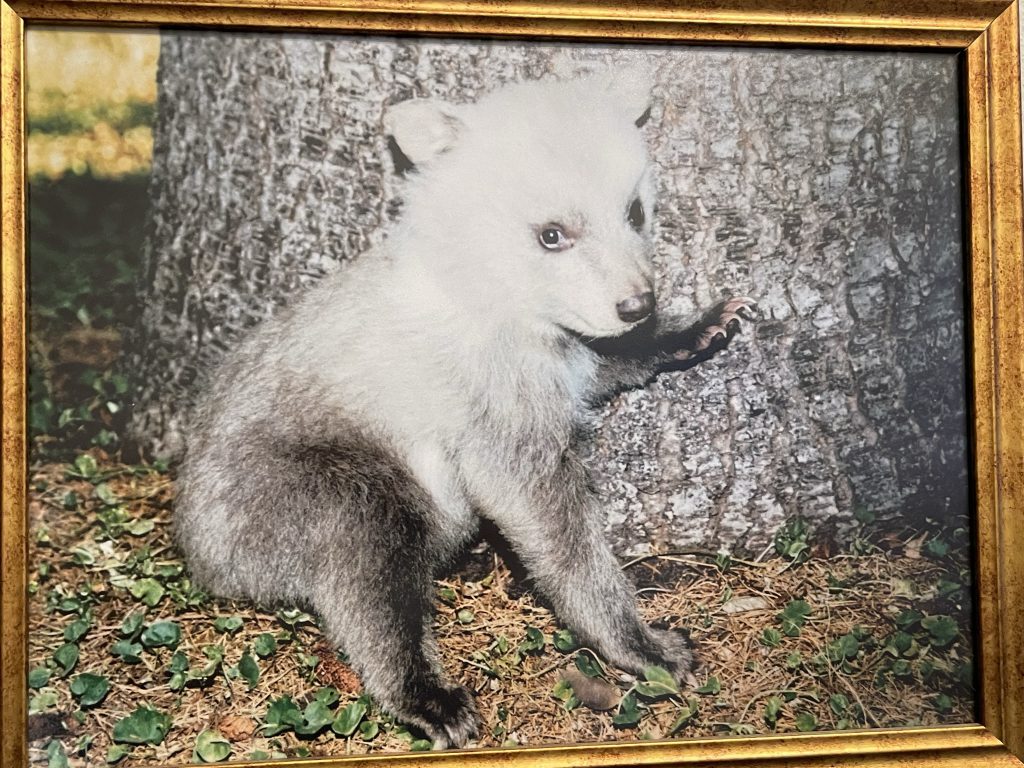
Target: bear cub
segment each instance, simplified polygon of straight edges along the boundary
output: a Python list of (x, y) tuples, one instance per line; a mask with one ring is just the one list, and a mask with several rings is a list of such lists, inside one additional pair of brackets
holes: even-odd
[(403, 214), (382, 245), (326, 277), (293, 304), (246, 335), (214, 373), (192, 420), (175, 513), (176, 538), (197, 581), (217, 595), (268, 604), (299, 603), (317, 612), (328, 640), (346, 653), (371, 696), (396, 718), (422, 729), (438, 748), (461, 747), (477, 735), (478, 719), (471, 693), (445, 676), (432, 629), (434, 576), (474, 538), (481, 517), (496, 525), (562, 621), (609, 662), (634, 673), (655, 664), (692, 683), (693, 656), (684, 633), (647, 626), (638, 613), (633, 590), (603, 535), (604, 518), (576, 449), (593, 407), (623, 389), (642, 386), (662, 370), (691, 366), (725, 346), (753, 301), (729, 298), (695, 321), (663, 317), (657, 312), (651, 259), (654, 182), (640, 126), (648, 117), (648, 94), (606, 77), (567, 82), (543, 81), (506, 86), (467, 106), (413, 99), (388, 110), (384, 128), (410, 166)]

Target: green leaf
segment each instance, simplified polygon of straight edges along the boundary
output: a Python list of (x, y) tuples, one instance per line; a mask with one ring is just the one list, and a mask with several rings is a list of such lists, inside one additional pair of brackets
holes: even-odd
[(679, 694), (678, 684), (673, 675), (663, 668), (658, 666), (651, 666), (644, 669), (643, 673), (644, 679), (650, 683), (660, 685), (674, 693)]
[(930, 555), (936, 558), (940, 558), (949, 554), (951, 548), (949, 544), (939, 538), (935, 538), (929, 540), (925, 545), (924, 550)]
[(248, 652), (244, 652), (238, 664), (238, 670), (240, 675), (246, 682), (250, 690), (256, 687), (260, 675), (260, 671), (256, 662)]
[(28, 684), (30, 688), (35, 689), (43, 688), (49, 680), (51, 675), (50, 669), (44, 667), (36, 667), (29, 672), (28, 679)]
[(47, 768), (70, 768), (65, 750), (61, 742), (55, 739), (47, 743), (46, 751), (48, 759)]
[(415, 739), (410, 744), (410, 750), (416, 752), (432, 750), (433, 745), (431, 741), (427, 739)]
[(956, 622), (948, 616), (941, 615), (939, 616), (928, 616), (923, 618), (920, 623), (922, 628), (928, 632), (931, 644), (939, 647), (943, 647), (947, 646), (955, 640), (958, 635), (958, 628)]
[(126, 663), (131, 664), (141, 663), (141, 654), (143, 650), (142, 645), (126, 639), (122, 639), (113, 645), (110, 650), (111, 654), (118, 656)]
[(273, 635), (269, 633), (262, 633), (253, 641), (253, 649), (259, 658), (265, 658), (275, 653), (278, 647), (277, 642)]
[(836, 716), (841, 717), (847, 712), (850, 703), (848, 697), (844, 694), (839, 693), (833, 694), (829, 697), (829, 707)]
[(830, 660), (835, 661), (842, 661), (848, 659), (852, 659), (856, 657), (860, 647), (858, 640), (851, 632), (829, 643), (827, 649), (827, 653)]
[(473, 622), (475, 618), (474, 612), (468, 608), (463, 608), (457, 612), (456, 617), (457, 621), (461, 624), (469, 624)]
[(621, 727), (631, 727), (636, 725), (640, 720), (642, 716), (642, 712), (639, 707), (635, 695), (631, 693), (622, 698), (618, 712), (613, 716), (612, 721), (614, 725)]
[(302, 736), (311, 736), (316, 734), (325, 727), (332, 724), (334, 716), (330, 708), (322, 702), (315, 699), (308, 703), (303, 712), (303, 720), (301, 724), (295, 726), (295, 734)]
[(528, 626), (525, 631), (527, 637), (520, 643), (520, 651), (524, 653), (532, 653), (542, 651), (545, 644), (544, 634), (538, 629), (532, 626)]
[(181, 642), (181, 631), (180, 626), (177, 622), (170, 620), (162, 620), (150, 624), (143, 632), (140, 638), (142, 645), (147, 648), (155, 648), (162, 647), (175, 648)]
[(65, 643), (58, 648), (53, 654), (53, 658), (60, 669), (60, 674), (62, 677), (67, 676), (77, 663), (79, 656), (79, 648), (77, 644), (71, 643)]
[(268, 708), (263, 729), (264, 736), (272, 736), (300, 725), (303, 721), (302, 713), (292, 699), (288, 696), (282, 696), (272, 701)]
[(162, 743), (171, 725), (171, 720), (170, 716), (158, 710), (147, 707), (140, 707), (114, 725), (112, 736), (114, 741), (119, 743), (156, 745)]
[(807, 732), (815, 730), (817, 723), (815, 716), (811, 712), (801, 711), (796, 716), (796, 726), (798, 731)]
[(566, 629), (562, 629), (555, 632), (552, 638), (552, 642), (555, 648), (560, 652), (567, 653), (575, 650), (579, 645), (570, 630)]
[(107, 506), (115, 506), (120, 503), (119, 499), (106, 482), (101, 482), (96, 485), (93, 491), (95, 496)]
[(705, 684), (696, 689), (696, 693), (703, 694), (717, 695), (721, 690), (721, 684), (716, 676), (710, 676)]
[(147, 519), (137, 518), (125, 523), (123, 527), (125, 531), (134, 536), (141, 536), (151, 532), (155, 526), (153, 519)]
[(65, 640), (70, 643), (77, 643), (87, 632), (91, 625), (91, 620), (81, 617), (72, 622), (64, 629), (63, 636)]
[(138, 580), (132, 584), (129, 590), (132, 596), (139, 600), (145, 605), (149, 607), (155, 607), (161, 600), (165, 592), (164, 587), (154, 579), (150, 578), (144, 578)]
[(88, 673), (83, 673), (75, 677), (70, 686), (70, 692), (78, 701), (81, 707), (86, 708), (98, 704), (106, 695), (110, 688), (109, 680), (104, 676)]
[(671, 736), (675, 734), (684, 726), (691, 721), (698, 711), (698, 700), (694, 698), (689, 700), (687, 704), (682, 706), (677, 717), (673, 722), (667, 731), (666, 736)]
[(108, 749), (105, 760), (109, 764), (114, 764), (118, 762), (130, 753), (130, 748), (119, 744), (113, 744)]
[(793, 637), (799, 636), (800, 630), (812, 612), (810, 605), (805, 600), (795, 600), (788, 603), (781, 613), (776, 616), (781, 622), (783, 632), (786, 636)]
[(363, 719), (367, 711), (367, 708), (362, 698), (360, 698), (344, 707), (338, 714), (334, 720), (331, 727), (336, 734), (347, 737), (352, 735)]
[(223, 633), (233, 634), (243, 627), (243, 619), (239, 616), (235, 615), (233, 616), (222, 616), (215, 619), (213, 624), (216, 631)]
[(231, 752), (231, 743), (217, 731), (208, 729), (201, 732), (197, 738), (193, 753), (193, 762), (201, 761), (207, 763), (216, 763), (227, 759)]
[(315, 624), (315, 618), (306, 612), (294, 608), (282, 610), (277, 613), (277, 617), (281, 622), (287, 626), (292, 627), (302, 623), (306, 623)]
[(575, 664), (577, 668), (581, 672), (588, 677), (593, 678), (600, 677), (603, 671), (600, 665), (593, 657), (586, 653), (578, 653), (575, 657)]
[(944, 693), (936, 695), (932, 701), (933, 706), (936, 710), (942, 713), (948, 713), (952, 710), (953, 702), (950, 696)]
[(37, 694), (31, 697), (29, 703), (29, 714), (35, 714), (50, 709), (56, 706), (59, 700), (57, 691), (52, 688), (44, 688)]
[(89, 454), (80, 454), (75, 460), (72, 470), (67, 473), (73, 477), (77, 477), (85, 479), (89, 479), (95, 477), (98, 472), (98, 466), (94, 457)]
[(760, 641), (762, 644), (769, 648), (774, 648), (780, 646), (782, 639), (782, 634), (776, 629), (770, 627), (764, 629), (761, 636)]
[(360, 737), (365, 741), (370, 741), (378, 735), (379, 731), (378, 723), (374, 721), (364, 721), (359, 724)]
[(901, 612), (894, 620), (897, 626), (904, 630), (905, 630), (921, 620), (925, 616), (920, 612), (912, 609), (908, 609)]

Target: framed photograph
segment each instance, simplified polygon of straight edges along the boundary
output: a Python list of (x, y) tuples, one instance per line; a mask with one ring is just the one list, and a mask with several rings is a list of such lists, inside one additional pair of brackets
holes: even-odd
[(931, 2), (528, 2), (2, 0), (2, 24), (2, 686), (0, 716), (3, 766), (135, 766), (238, 762), (367, 765), (384, 761), (468, 765), (1019, 766), (1024, 744), (1024, 279), (1018, 2)]

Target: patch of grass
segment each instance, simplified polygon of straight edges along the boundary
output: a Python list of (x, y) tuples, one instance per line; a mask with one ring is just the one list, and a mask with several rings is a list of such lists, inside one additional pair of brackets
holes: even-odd
[[(801, 731), (969, 722), (973, 716), (968, 590), (963, 589), (966, 552), (955, 544), (946, 550), (926, 547), (803, 559), (781, 556), (760, 563), (734, 559), (723, 569), (713, 555), (674, 555), (631, 562), (627, 570), (640, 584), (659, 583), (664, 591), (644, 592), (639, 605), (648, 621), (688, 629), (705, 667), (692, 691), (655, 667), (630, 680), (581, 643), (529, 594), (519, 590), (507, 568), (489, 550), (472, 558), (461, 573), (439, 582), (436, 626), (443, 662), (452, 677), (473, 690), (483, 722), (478, 746), (490, 746)], [(32, 479), (32, 575), (30, 607), (30, 705), (34, 726), (33, 756), (74, 766), (106, 762), (121, 765), (192, 759), (206, 762), (418, 750), (432, 746), (421, 734), (393, 720), (366, 696), (343, 655), (326, 644), (313, 616), (297, 608), (270, 613), (245, 604), (212, 600), (192, 583), (169, 538), (172, 483), (161, 468), (111, 463), (94, 450), (67, 462), (39, 465)]]

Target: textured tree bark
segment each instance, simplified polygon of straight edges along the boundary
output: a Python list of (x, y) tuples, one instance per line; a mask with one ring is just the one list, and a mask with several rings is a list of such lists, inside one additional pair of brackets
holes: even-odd
[(962, 242), (956, 59), (945, 54), (839, 53), (652, 47), (623, 48), (188, 32), (165, 34), (162, 44), (150, 228), (142, 281), (144, 312), (135, 336), (134, 366), (139, 385), (133, 425), (136, 440), (158, 455), (178, 455), (198, 381), (240, 334), (326, 271), (351, 260), (384, 237), (383, 226), (400, 214), (402, 179), (394, 171), (382, 130), (383, 107), (416, 95), (467, 101), (505, 82), (641, 62), (654, 71), (656, 103), (646, 131), (659, 172), (657, 280), (662, 310), (693, 314), (731, 293), (758, 298), (761, 318), (717, 358), (692, 370), (663, 376), (645, 390), (624, 394), (604, 410), (588, 460), (609, 510), (609, 532), (619, 552), (641, 552), (692, 546), (760, 551), (785, 519), (799, 514), (825, 531), (845, 532), (858, 506), (877, 514), (966, 522), (967, 494)]

